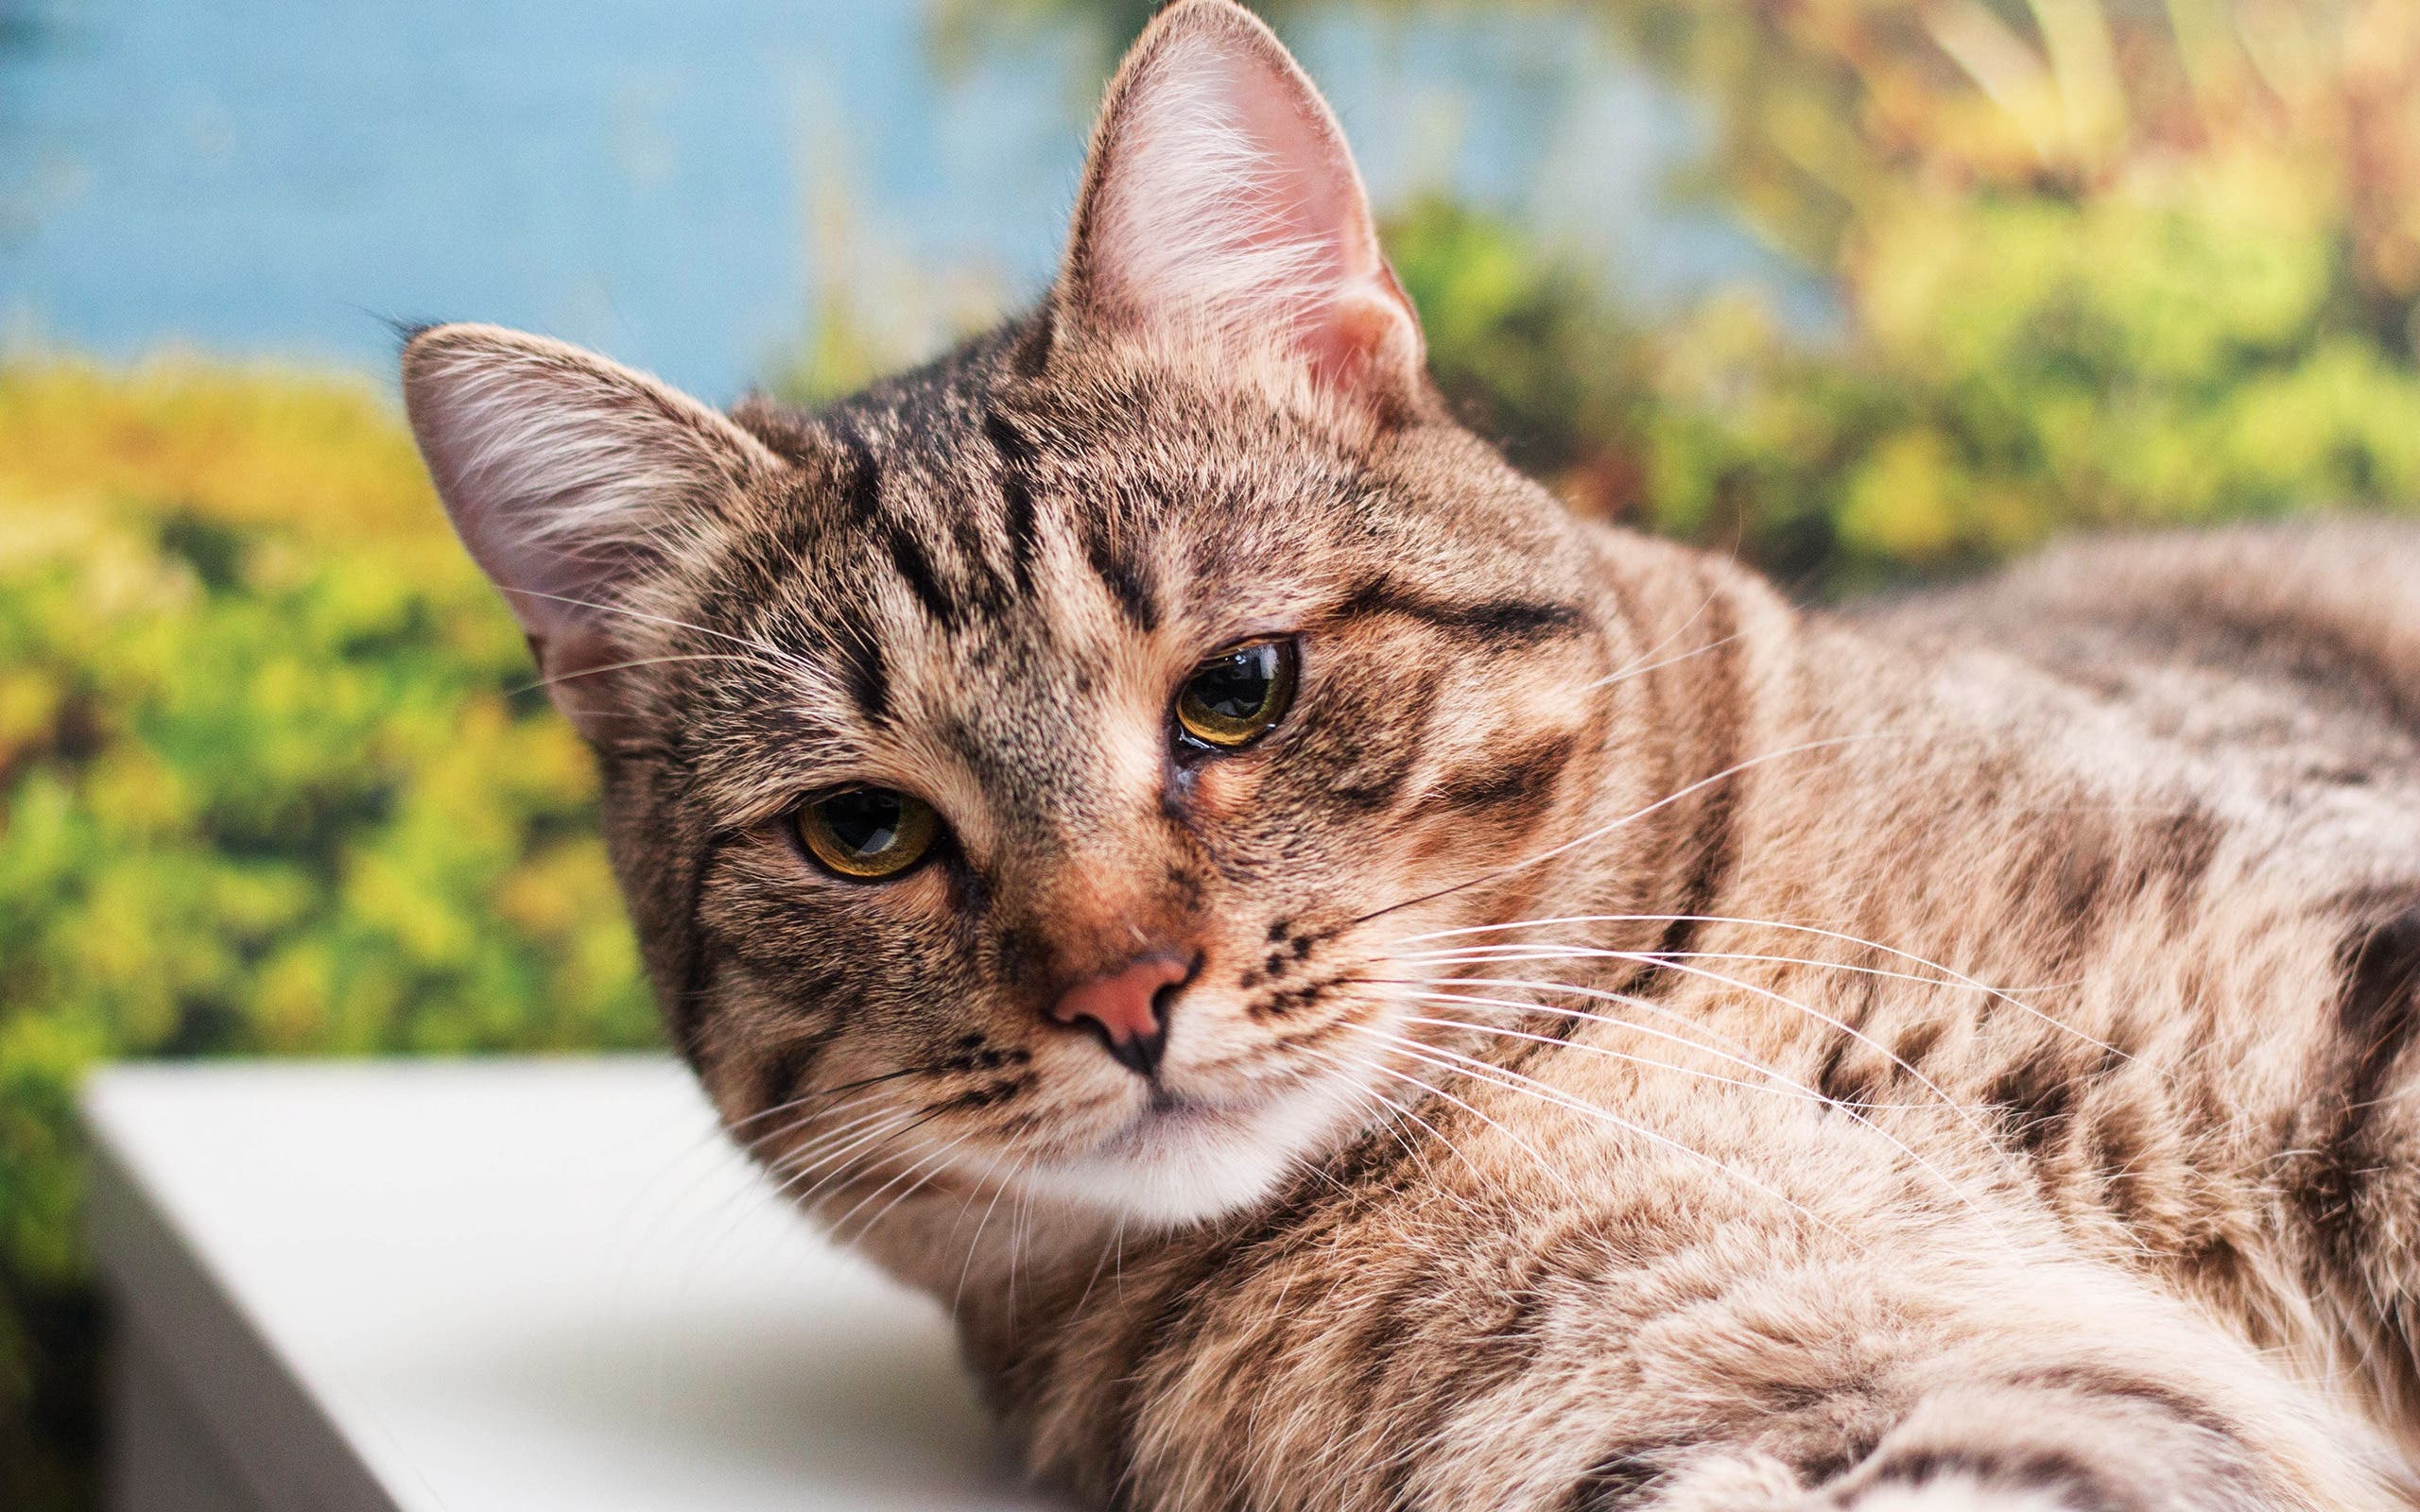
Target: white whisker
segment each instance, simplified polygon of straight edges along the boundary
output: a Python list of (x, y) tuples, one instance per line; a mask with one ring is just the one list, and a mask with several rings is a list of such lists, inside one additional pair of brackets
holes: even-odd
[[(1393, 985), (1423, 988), (1414, 995), (1427, 1001), (1500, 1008), (1524, 1013), (1547, 1009), (1552, 1006), (1526, 1001), (1433, 990), (1436, 986), (1461, 988), (1491, 987), (1572, 992), (1652, 1008), (1658, 1005), (1602, 989), (1582, 988), (1562, 984), (1489, 978), (1452, 978), (1426, 979), (1382, 979)], [(1573, 1009), (1553, 1009), (1556, 1016), (1616, 1026), (1707, 1056), (1797, 1087), (1776, 1072), (1747, 1056), (1622, 1018)], [(1811, 1089), (1799, 1089), (1821, 1099)]]
[(1830, 929), (1775, 920), (1720, 915), (1624, 914), (1620, 915), (1575, 915), (1465, 926), (1406, 936), (1397, 944), (1501, 931), (1574, 924), (1636, 922), (1682, 924), (1727, 924), (1766, 928), (1821, 937), (1856, 945), (1943, 972), (1951, 981), (1983, 992), (2099, 1049), (2130, 1060), (2135, 1057), (2000, 988), (1949, 966), (1899, 948)]
[[(1996, 1228), (1955, 1180), (1909, 1144), (1867, 1116), (1877, 1109), (1927, 1110), (1931, 1104), (1850, 1104), (1829, 1097), (1770, 1068), (1732, 1057), (1772, 1079), (1770, 1083), (1756, 1083), (1677, 1066), (1650, 1057), (1496, 1025), (1478, 1024), (1460, 1020), (1431, 1020), (1414, 1017), (1406, 1022), (1495, 1034), (1586, 1053), (1595, 1053), (1654, 1068), (1772, 1094), (1786, 1095), (1837, 1108), (1897, 1150), (1991, 1227)], [(1639, 1032), (1653, 1033), (1642, 1026), (1599, 1015), (1578, 1015)], [(1470, 1000), (1520, 1009), (1540, 1006), (1512, 1000)]]
[[(1469, 1021), (1411, 1016), (1401, 1021), (1410, 1024), (1469, 1031), (1556, 1047), (1730, 1087), (1826, 1106), (1831, 1102), (1820, 1093), (1782, 1078), (1760, 1082), (1686, 1067), (1634, 1053), (1499, 1025), (1478, 1023)], [(1449, 998), (1445, 1002), (1474, 1001)]]
[[(861, 1226), (856, 1234), (844, 1242), (861, 1242), (885, 1217), (904, 1201), (937, 1178), (947, 1168), (945, 1157), (974, 1136), (971, 1131), (958, 1137), (924, 1157), (886, 1186), (894, 1184), (906, 1176), (929, 1163), (933, 1163), (933, 1169), (894, 1196)], [(841, 1239), (840, 1230), (849, 1216), (845, 1214), (832, 1225), (835, 1239)], [(870, 1198), (860, 1200), (856, 1207), (861, 1209)]]
[(745, 656), (730, 653), (699, 653), (663, 656), (637, 659), (580, 669), (573, 672), (545, 677), (515, 688), (513, 692), (524, 693), (565, 685), (577, 679), (596, 676), (612, 672), (681, 662), (729, 662), (743, 665), (766, 665), (764, 659), (758, 656)]
[(1580, 691), (1592, 691), (1598, 688), (1613, 685), (1704, 655), (1741, 639), (1741, 632), (1736, 632), (1688, 651), (1643, 665), (1626, 667), (1582, 686)]
[[(1619, 958), (1650, 955), (1662, 959), (1705, 959), (1799, 965), (1810, 968), (1945, 988), (1964, 988), (1970, 985), (1950, 977), (1801, 956), (1746, 952), (1648, 949), (1630, 953), (1565, 941), (1473, 946), (1460, 949), (1416, 952), (1391, 957), (1408, 962), (1478, 964), (1492, 961)], [(1991, 990), (2010, 994), (2061, 989), (2074, 984), (2047, 984), (2036, 986), (1997, 988)]]
[(1406, 908), (1512, 875), (1594, 842), (1707, 787), (1772, 761), (1876, 739), (1907, 737), (1906, 733), (1888, 730), (1828, 738), (1796, 744), (1753, 757), (1690, 783), (1625, 815), (1527, 858), (1456, 884), (1384, 906), (1351, 921), (1355, 927)]
[(766, 658), (769, 663), (794, 672), (813, 674), (815, 669), (802, 658), (763, 642), (658, 614), (652, 614), (617, 604), (592, 601), (519, 587), (508, 587), (503, 590), (510, 595), (542, 599), (602, 612), (618, 613), (640, 621), (698, 633), (747, 648)]
[(1711, 1155), (1519, 1073), (1442, 1047), (1424, 1046), (1361, 1024), (1350, 1025), (1382, 1039), (1399, 1050), (1440, 1069), (1461, 1072), (1475, 1079), (1597, 1119), (1649, 1142), (1722, 1171), (1752, 1190), (1789, 1208), (1812, 1222), (1842, 1237), (1848, 1237), (1837, 1226), (1776, 1190)]
[[(1461, 1108), (1501, 1133), (1537, 1162), (1540, 1172), (1563, 1186), (1567, 1195), (1578, 1196), (1567, 1178), (1532, 1145), (1514, 1131), (1467, 1102), (1443, 1090), (1398, 1069), (1379, 1062), (1372, 1062), (1369, 1069), (1405, 1082)], [(1348, 1027), (1370, 1034), (1382, 1044), (1406, 1052), (1417, 1053), (1418, 1048), (1413, 1043), (1357, 1023), (1347, 1022)], [(1448, 1149), (1456, 1148), (1446, 1141)]]

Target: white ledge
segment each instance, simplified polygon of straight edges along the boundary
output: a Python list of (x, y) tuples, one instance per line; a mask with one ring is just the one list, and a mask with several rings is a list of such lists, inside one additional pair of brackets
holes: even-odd
[(816, 1237), (725, 1143), (683, 1069), (663, 1059), (113, 1067), (92, 1079), (83, 1100), (95, 1148), (90, 1227), (120, 1327), (112, 1503), (125, 1512), (174, 1506), (268, 1512), (691, 1512), (999, 1509), (1046, 1505), (1017, 1485), (961, 1371), (942, 1315)]

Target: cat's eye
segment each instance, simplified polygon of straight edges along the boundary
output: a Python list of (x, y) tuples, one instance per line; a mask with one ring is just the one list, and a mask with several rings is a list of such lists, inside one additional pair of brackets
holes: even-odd
[(1249, 745), (1283, 719), (1294, 697), (1299, 658), (1294, 641), (1287, 638), (1253, 641), (1225, 649), (1197, 666), (1180, 691), (1174, 711), (1181, 739), (1196, 747), (1229, 751)]
[(801, 843), (817, 861), (836, 874), (855, 880), (883, 880), (902, 874), (931, 851), (942, 832), (941, 820), (930, 805), (908, 794), (875, 786), (839, 789), (810, 800), (797, 812), (794, 821)]

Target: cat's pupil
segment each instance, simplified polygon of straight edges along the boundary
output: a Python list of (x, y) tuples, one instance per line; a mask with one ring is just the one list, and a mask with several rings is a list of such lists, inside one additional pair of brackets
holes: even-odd
[(1192, 692), (1196, 700), (1214, 713), (1229, 720), (1247, 721), (1258, 713), (1266, 704), (1275, 673), (1278, 649), (1272, 643), (1244, 648), (1201, 667), (1195, 677)]
[(837, 795), (822, 801), (820, 814), (829, 833), (845, 848), (861, 855), (877, 855), (890, 849), (898, 840), (904, 817), (904, 807), (899, 793), (878, 789), (862, 789)]

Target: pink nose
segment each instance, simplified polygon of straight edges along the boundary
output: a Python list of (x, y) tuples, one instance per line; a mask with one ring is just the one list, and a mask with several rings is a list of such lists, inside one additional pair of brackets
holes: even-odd
[(1174, 955), (1155, 954), (1138, 958), (1121, 969), (1079, 982), (1065, 990), (1050, 1011), (1054, 1020), (1066, 1024), (1087, 1023), (1099, 1035), (1112, 1057), (1142, 1076), (1154, 1074), (1167, 1040), (1166, 999), (1173, 996), (1171, 989), (1191, 976), (1191, 966)]

